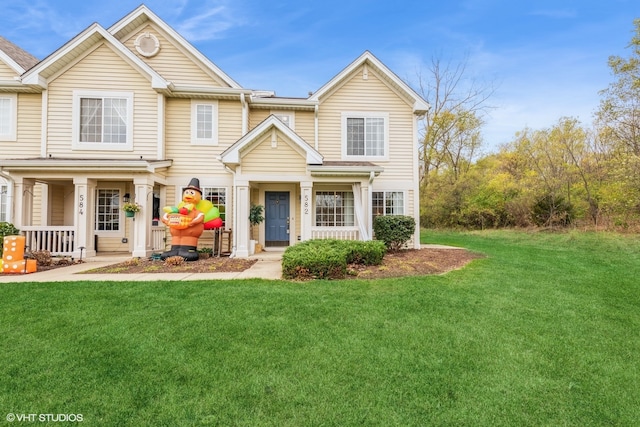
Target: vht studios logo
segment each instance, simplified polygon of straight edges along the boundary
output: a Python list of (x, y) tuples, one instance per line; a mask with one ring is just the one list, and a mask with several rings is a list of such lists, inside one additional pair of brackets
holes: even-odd
[(5, 419), (9, 422), (15, 422), (13, 421), (22, 422), (83, 422), (83, 414), (37, 414), (33, 413), (27, 414), (22, 414), (8, 413)]

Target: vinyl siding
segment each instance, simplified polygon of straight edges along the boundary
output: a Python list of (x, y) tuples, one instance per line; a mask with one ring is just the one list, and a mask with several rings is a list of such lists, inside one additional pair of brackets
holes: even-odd
[[(141, 156), (148, 159), (156, 159), (158, 105), (156, 92), (151, 89), (149, 81), (135, 70), (110, 48), (103, 44), (59, 76), (49, 84), (48, 119), (48, 152), (54, 156), (83, 157), (90, 156), (95, 157), (101, 155), (110, 158), (137, 158)], [(72, 150), (73, 90), (117, 91), (132, 92), (134, 97), (133, 151), (120, 151)]]
[[(177, 85), (203, 86), (214, 87), (227, 87), (229, 86), (216, 76), (212, 76), (207, 73), (190, 58), (181, 51), (162, 33), (157, 28), (152, 25), (146, 25), (130, 37), (125, 44), (130, 50), (149, 65), (166, 79)], [(134, 45), (135, 41), (139, 35), (148, 32), (156, 36), (160, 44), (160, 51), (154, 56), (150, 58), (140, 55)]]
[(27, 158), (40, 156), (41, 142), (41, 94), (18, 94), (18, 101), (17, 144), (2, 144), (3, 156), (8, 158), (15, 157)]
[(241, 106), (239, 102), (229, 101), (218, 101), (218, 145), (197, 145), (191, 144), (191, 99), (168, 99), (166, 103), (166, 157), (173, 160), (170, 172), (172, 176), (197, 176), (219, 174), (228, 175), (223, 165), (215, 158), (223, 151), (238, 140), (241, 136), (242, 124)]
[(271, 146), (272, 137), (270, 133), (262, 139), (258, 145), (246, 154), (242, 156), (242, 170), (243, 174), (305, 175), (306, 173), (306, 160), (286, 142), (285, 142), (280, 134), (277, 135), (277, 148)]
[(17, 76), (16, 72), (3, 62), (0, 62), (0, 80), (13, 80), (13, 78)]
[(314, 142), (315, 134), (315, 126), (314, 113), (310, 111), (296, 111), (295, 120), (295, 132), (302, 138), (312, 147), (314, 147), (315, 141)]
[[(65, 191), (68, 187), (57, 185), (49, 185), (49, 191), (51, 196), (49, 200), (50, 205), (49, 208), (49, 214), (50, 218), (49, 225), (56, 226), (61, 226), (66, 225), (65, 222)], [(71, 192), (68, 197), (74, 198), (74, 193)], [(71, 222), (69, 225), (74, 225)], [(72, 192), (73, 188), (71, 188)]]
[(408, 104), (383, 82), (378, 77), (373, 70), (369, 69), (367, 81), (362, 78), (362, 67), (354, 72), (349, 80), (326, 98), (322, 102), (319, 113), (319, 151), (325, 156), (325, 160), (342, 160), (341, 154), (342, 134), (342, 112), (378, 112), (389, 113), (389, 152), (388, 161), (376, 160), (372, 161), (386, 169), (377, 179), (386, 180), (400, 180), (413, 179), (413, 157), (415, 153), (413, 130), (413, 121), (412, 106)]

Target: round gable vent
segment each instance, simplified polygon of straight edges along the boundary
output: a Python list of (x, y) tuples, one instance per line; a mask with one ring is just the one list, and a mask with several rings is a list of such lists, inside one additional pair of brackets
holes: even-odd
[(139, 35), (136, 39), (134, 43), (137, 51), (142, 55), (146, 57), (150, 57), (154, 56), (158, 53), (160, 49), (160, 45), (159, 41), (156, 36), (148, 32), (146, 32)]

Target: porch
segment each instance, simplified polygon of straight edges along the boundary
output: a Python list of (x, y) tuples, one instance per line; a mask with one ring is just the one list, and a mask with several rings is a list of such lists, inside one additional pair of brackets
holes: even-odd
[[(48, 251), (54, 256), (73, 256), (76, 249), (83, 251), (85, 249), (81, 247), (76, 248), (75, 238), (76, 232), (74, 226), (21, 226), (21, 234), (25, 236), (26, 241), (26, 245), (31, 252), (40, 251)], [(166, 244), (166, 226), (151, 226), (150, 244), (153, 251), (164, 251)]]

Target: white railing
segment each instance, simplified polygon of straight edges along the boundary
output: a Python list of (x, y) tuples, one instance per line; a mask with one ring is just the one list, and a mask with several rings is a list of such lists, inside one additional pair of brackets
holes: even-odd
[(31, 252), (37, 251), (46, 250), (53, 255), (71, 255), (74, 250), (74, 226), (21, 226), (21, 233), (25, 236), (26, 240), (25, 244)]
[(327, 239), (350, 240), (359, 240), (360, 238), (358, 227), (312, 227), (311, 233), (312, 235), (312, 239)]
[(152, 243), (152, 251), (160, 251), (164, 252), (166, 247), (166, 228), (163, 224), (163, 226), (156, 226), (152, 227), (151, 233)]

